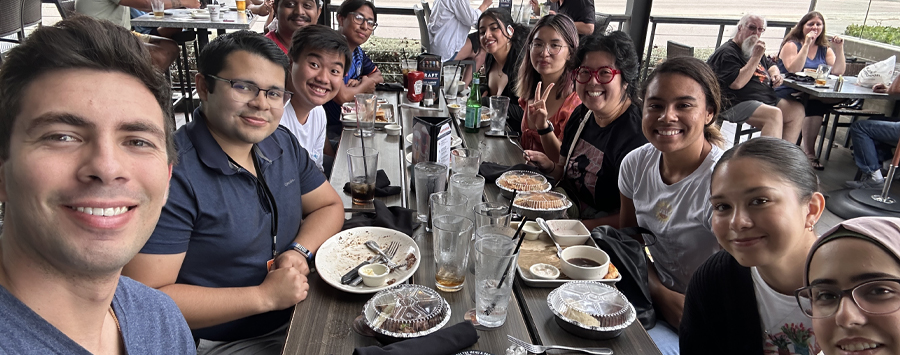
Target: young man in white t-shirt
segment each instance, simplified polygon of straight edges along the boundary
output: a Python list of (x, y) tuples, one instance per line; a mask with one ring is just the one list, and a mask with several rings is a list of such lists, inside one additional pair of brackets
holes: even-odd
[(291, 74), (294, 94), (289, 105), (285, 107), (280, 123), (291, 131), (323, 172), (324, 154), (333, 157), (334, 153), (326, 138), (326, 115), (322, 105), (332, 100), (343, 85), (343, 76), (352, 56), (349, 47), (343, 36), (330, 28), (320, 25), (310, 25), (299, 29), (293, 34), (290, 55), (292, 61)]

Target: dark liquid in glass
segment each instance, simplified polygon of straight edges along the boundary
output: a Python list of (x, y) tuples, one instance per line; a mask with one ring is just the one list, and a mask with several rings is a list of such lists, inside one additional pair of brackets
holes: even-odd
[(371, 183), (367, 184), (364, 177), (359, 177), (353, 179), (350, 183), (351, 195), (353, 203), (358, 204), (366, 204), (374, 200), (374, 184)]

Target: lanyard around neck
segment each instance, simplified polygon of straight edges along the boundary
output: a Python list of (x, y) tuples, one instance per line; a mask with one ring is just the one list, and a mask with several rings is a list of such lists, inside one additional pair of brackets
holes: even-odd
[[(256, 185), (257, 193), (261, 201), (265, 201), (265, 205), (269, 207), (271, 227), (270, 226), (270, 231), (272, 238), (272, 258), (274, 259), (277, 255), (277, 239), (278, 217), (277, 207), (274, 196), (267, 185), (261, 168), (255, 153), (254, 151), (252, 158), (257, 177), (256, 180)], [(229, 156), (229, 160), (234, 164), (240, 166), (236, 163)]]

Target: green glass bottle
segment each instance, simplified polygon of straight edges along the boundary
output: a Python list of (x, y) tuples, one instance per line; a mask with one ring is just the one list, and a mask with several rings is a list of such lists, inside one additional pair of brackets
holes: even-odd
[(481, 92), (480, 91), (480, 74), (476, 72), (473, 75), (473, 79), (471, 84), (470, 93), (466, 105), (466, 118), (464, 124), (466, 132), (473, 133), (477, 133), (479, 129), (480, 125)]

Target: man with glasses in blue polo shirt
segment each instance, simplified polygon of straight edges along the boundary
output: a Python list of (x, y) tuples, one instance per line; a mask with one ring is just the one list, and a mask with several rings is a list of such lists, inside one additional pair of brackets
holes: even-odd
[(202, 104), (195, 114), (196, 120), (180, 128), (175, 135), (179, 164), (174, 168), (169, 198), (154, 232), (147, 244), (123, 271), (126, 275), (169, 294), (179, 307), (198, 341), (198, 353), (281, 353), (293, 306), (306, 298), (309, 287), (306, 277), (313, 254), (322, 243), (341, 229), (344, 212), (340, 198), (293, 135), (278, 123), (292, 94), (284, 89), (289, 60), (271, 40), (248, 30), (218, 37), (205, 48), (198, 60), (197, 88)]

